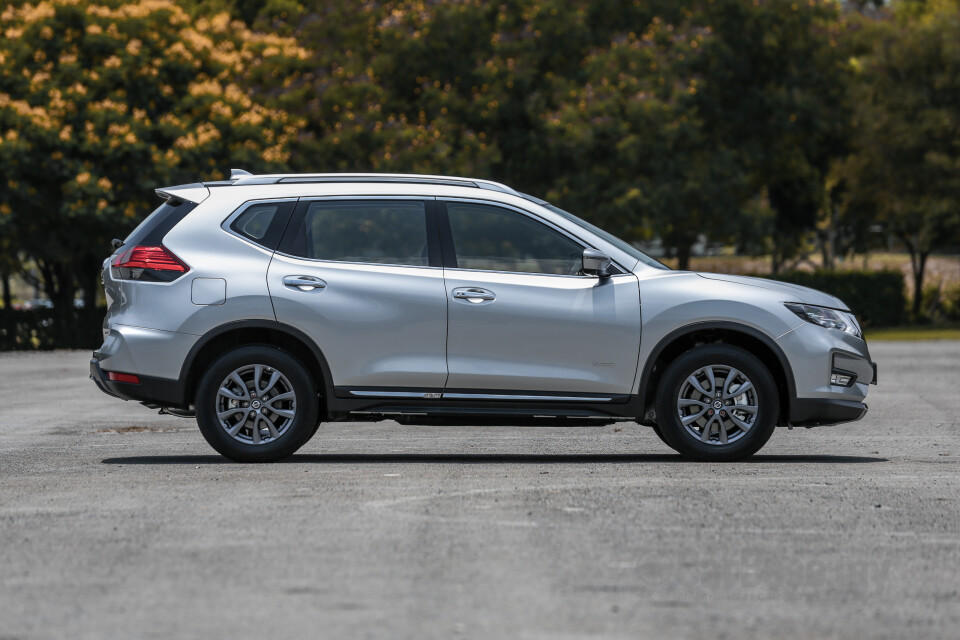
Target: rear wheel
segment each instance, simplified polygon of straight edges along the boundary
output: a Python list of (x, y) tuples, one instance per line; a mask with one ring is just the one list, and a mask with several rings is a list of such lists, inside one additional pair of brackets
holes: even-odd
[(680, 356), (666, 368), (657, 392), (657, 421), (661, 436), (670, 447), (690, 458), (707, 461), (728, 461), (742, 459), (758, 451), (769, 439), (775, 427), (779, 411), (779, 399), (776, 386), (770, 373), (760, 360), (745, 350), (731, 345), (711, 344), (698, 347)]
[(318, 397), (311, 376), (300, 362), (282, 350), (264, 345), (255, 345), (235, 349), (223, 355), (211, 365), (201, 380), (196, 399), (196, 414), (201, 433), (210, 445), (222, 455), (239, 462), (270, 462), (289, 456), (305, 444), (316, 431), (318, 410)]

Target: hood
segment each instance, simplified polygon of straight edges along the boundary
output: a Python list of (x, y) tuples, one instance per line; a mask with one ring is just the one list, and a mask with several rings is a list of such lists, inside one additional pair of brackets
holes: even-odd
[(814, 289), (806, 287), (763, 278), (711, 273), (696, 273), (700, 277), (710, 280), (715, 280), (756, 287), (778, 292), (783, 296), (783, 302), (797, 302), (843, 310), (849, 310), (848, 306), (836, 297)]

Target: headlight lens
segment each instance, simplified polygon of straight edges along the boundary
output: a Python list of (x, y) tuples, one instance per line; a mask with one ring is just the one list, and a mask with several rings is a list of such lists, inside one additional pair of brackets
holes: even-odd
[(825, 328), (836, 329), (857, 337), (861, 336), (860, 328), (853, 314), (828, 308), (799, 303), (785, 303), (785, 306), (802, 319)]

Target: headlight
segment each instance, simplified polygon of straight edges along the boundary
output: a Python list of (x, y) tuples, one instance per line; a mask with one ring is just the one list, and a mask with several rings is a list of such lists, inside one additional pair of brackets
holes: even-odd
[(802, 319), (825, 328), (836, 329), (858, 337), (862, 335), (854, 314), (850, 313), (813, 305), (798, 303), (785, 303), (785, 306)]

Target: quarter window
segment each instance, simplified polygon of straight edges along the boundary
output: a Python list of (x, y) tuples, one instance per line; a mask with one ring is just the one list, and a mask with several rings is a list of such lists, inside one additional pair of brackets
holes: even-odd
[(254, 241), (262, 241), (266, 235), (281, 206), (277, 203), (265, 203), (249, 206), (234, 222), (231, 228)]
[(309, 204), (299, 227), (294, 234), (290, 252), (303, 257), (320, 260), (418, 266), (428, 266), (428, 258), (425, 205), (419, 201), (386, 200), (382, 201), (316, 201)]
[(450, 202), (446, 205), (454, 242), (458, 267), (464, 269), (563, 275), (578, 275), (582, 266), (582, 246), (556, 231), (519, 213), (493, 206), (470, 203)]

